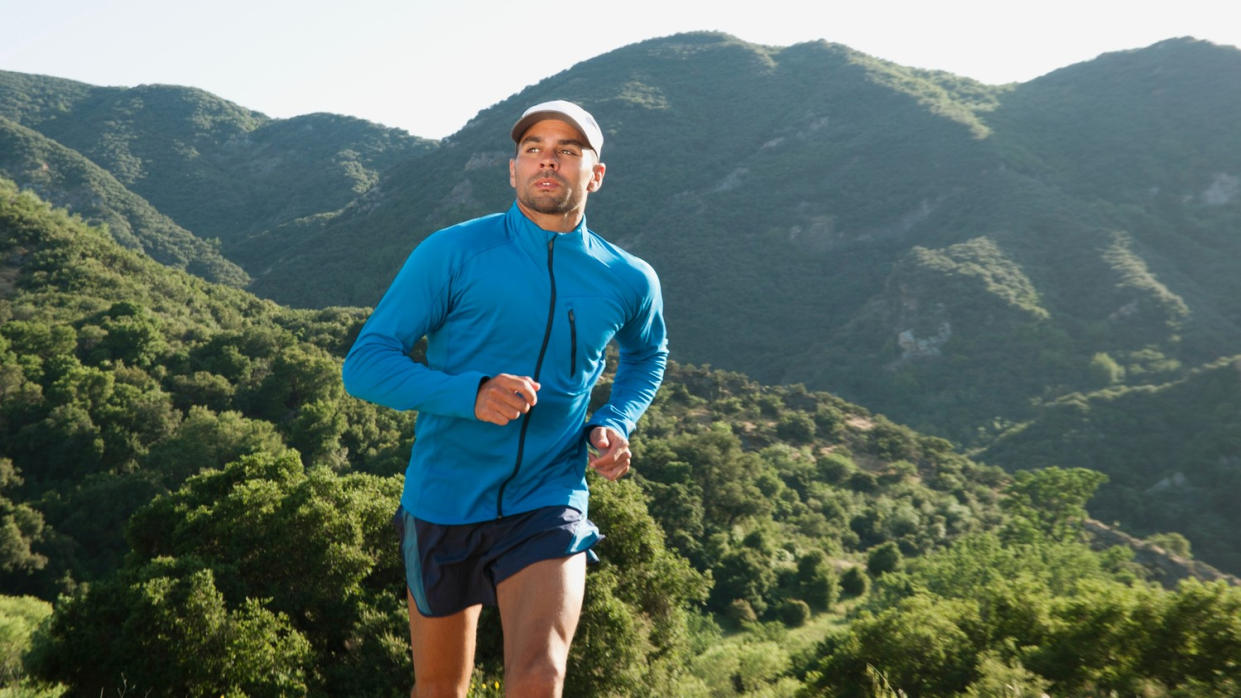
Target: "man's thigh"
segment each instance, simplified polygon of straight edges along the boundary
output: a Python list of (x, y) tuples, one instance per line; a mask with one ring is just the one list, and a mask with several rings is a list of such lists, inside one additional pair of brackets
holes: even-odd
[(450, 616), (438, 617), (423, 616), (417, 608), (412, 595), (407, 591), (407, 599), (415, 680), (414, 696), (429, 695), (443, 695), (446, 688), (455, 686), (468, 687), (473, 668), (477, 627), (481, 605), (470, 606)]
[(579, 620), (584, 594), (586, 571), (586, 553), (579, 553), (566, 557), (542, 560), (529, 565), (497, 585), (497, 599), (503, 627), (506, 674), (512, 669), (551, 662), (559, 671), (563, 672), (570, 644)]

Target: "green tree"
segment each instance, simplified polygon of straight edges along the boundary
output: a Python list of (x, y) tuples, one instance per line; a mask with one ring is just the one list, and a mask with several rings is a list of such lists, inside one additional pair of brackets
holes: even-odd
[(85, 360), (92, 365), (106, 360), (119, 361), (138, 366), (150, 366), (169, 348), (162, 333), (159, 319), (150, 310), (132, 301), (121, 301), (112, 304), (107, 310), (97, 316), (92, 317), (87, 320), (102, 328), (105, 334), (88, 352)]
[(1177, 532), (1155, 533), (1145, 538), (1146, 542), (1156, 545), (1171, 553), (1189, 559), (1193, 559), (1192, 550), (1190, 541), (1182, 534)]
[(777, 435), (782, 439), (794, 444), (803, 444), (811, 442), (815, 436), (816, 425), (814, 420), (803, 412), (791, 412), (782, 416), (777, 424)]
[(899, 546), (894, 542), (889, 541), (874, 548), (867, 555), (867, 571), (871, 576), (876, 578), (884, 574), (894, 572), (900, 569), (903, 558)]
[(809, 606), (805, 601), (798, 599), (786, 599), (780, 603), (778, 613), (780, 621), (789, 627), (801, 627), (811, 618), (811, 611)]
[(283, 615), (272, 613), (251, 599), (230, 608), (216, 585), (213, 571), (201, 568), (199, 561), (160, 559), (97, 585), (89, 592), (63, 601), (47, 631), (32, 650), (31, 672), (43, 679), (72, 685), (81, 695), (109, 693), (122, 688), (201, 697), (228, 695), (283, 696), (308, 694), (306, 679), (312, 665), (311, 647)]
[(840, 584), (842, 594), (846, 597), (858, 597), (866, 594), (869, 588), (869, 579), (863, 569), (857, 566), (853, 566), (845, 570), (842, 574)]
[(709, 607), (719, 613), (725, 612), (734, 600), (741, 599), (748, 603), (755, 613), (761, 616), (766, 612), (768, 605), (768, 596), (776, 581), (776, 576), (769, 559), (761, 553), (749, 547), (740, 547), (725, 554), (713, 571), (715, 575), (715, 583), (710, 592)]
[(5, 575), (40, 570), (47, 564), (46, 556), (35, 551), (44, 538), (44, 520), (42, 514), (26, 504), (12, 501), (8, 496), (8, 491), (22, 484), (22, 479), (8, 458), (0, 457), (0, 574)]
[(853, 622), (844, 637), (829, 643), (827, 656), (820, 664), (810, 682), (812, 688), (831, 691), (838, 696), (863, 696), (868, 666), (884, 672), (893, 687), (915, 696), (954, 695), (964, 690), (973, 679), (981, 640), (979, 633), (981, 620), (976, 605), (960, 600), (938, 600), (922, 594), (902, 600), (897, 606), (873, 615), (865, 613)]
[(608, 483), (592, 478), (591, 517), (607, 536), (597, 547), (601, 561), (589, 574), (583, 612), (571, 651), (565, 689), (566, 696), (670, 695), (673, 680), (687, 661), (689, 649), (688, 608), (705, 600), (708, 581), (692, 569), (686, 560), (665, 548), (663, 533), (647, 511), (639, 488), (631, 479)]
[(1088, 368), (1091, 381), (1096, 386), (1103, 387), (1124, 381), (1125, 371), (1108, 353), (1101, 352), (1093, 355)]
[(962, 694), (963, 698), (1041, 698), (1047, 694), (1052, 682), (1025, 668), (1018, 660), (1006, 662), (994, 650), (982, 653), (978, 666), (978, 678), (973, 681)]
[(1021, 525), (1028, 524), (1037, 533), (1058, 541), (1066, 541), (1080, 535), (1082, 524), (1088, 515), (1085, 506), (1099, 486), (1109, 479), (1104, 473), (1080, 468), (1067, 469), (1054, 467), (1020, 471), (1014, 474), (1012, 481), (1006, 489), (1006, 496), (1000, 505), (1019, 522), (1008, 527), (1009, 537), (1029, 542), (1030, 534), (1021, 532)]
[(798, 559), (796, 577), (798, 594), (812, 607), (818, 610), (828, 610), (837, 601), (839, 590), (839, 578), (823, 550), (813, 550)]
[(1143, 652), (1160, 620), (1158, 609), (1160, 592), (1151, 587), (1135, 587), (1099, 580), (1085, 580), (1074, 595), (1053, 598), (1047, 635), (1023, 662), (1031, 669), (1053, 681), (1055, 690), (1070, 694), (1099, 691), (1135, 692), (1143, 672)]
[(669, 440), (667, 451), (645, 453), (643, 458), (664, 459), (690, 464), (694, 481), (701, 490), (704, 509), (704, 520), (713, 523), (713, 530), (725, 530), (744, 517), (760, 515), (770, 510), (770, 504), (756, 485), (757, 477), (765, 470), (757, 455), (744, 451), (739, 439), (725, 423), (716, 423), (703, 433), (681, 435)]
[[(57, 625), (38, 665), (41, 676), (94, 690), (116, 684), (119, 669), (144, 686), (186, 687), (177, 694), (207, 696), (240, 689), (251, 695), (287, 695), (308, 691), (366, 696), (393, 695), (407, 682), (407, 633), (401, 589), (402, 579), (391, 523), (400, 481), (363, 475), (338, 476), (323, 468), (305, 471), (294, 452), (248, 455), (220, 470), (209, 470), (189, 479), (177, 492), (156, 499), (133, 516), (127, 532), (133, 551), (119, 573), (93, 585), (53, 620)], [(197, 613), (202, 621), (163, 635), (148, 630)], [(85, 648), (90, 642), (103, 642), (111, 632), (107, 660), (97, 662)], [(206, 637), (182, 642), (188, 649), (177, 649), (178, 632), (201, 632)], [(236, 666), (217, 680), (209, 677), (226, 664)], [(265, 677), (250, 688), (236, 688)]]
[(31, 597), (0, 596), (0, 687), (14, 686), (25, 677), (22, 658), (30, 647), (32, 635), (41, 622), (52, 614), (52, 606), (47, 602)]
[(1147, 629), (1151, 639), (1141, 665), (1167, 686), (1193, 688), (1219, 695), (1235, 694), (1241, 687), (1241, 588), (1229, 586), (1223, 582), (1204, 583), (1190, 579), (1182, 582), (1177, 589), (1161, 606), (1162, 615), (1155, 626)]
[(168, 484), (175, 487), (190, 476), (207, 469), (219, 469), (245, 455), (263, 453), (275, 455), (283, 453), (286, 448), (280, 436), (269, 422), (248, 418), (236, 411), (216, 413), (204, 407), (190, 407), (189, 412), (173, 433), (153, 446), (143, 461), (144, 465), (163, 475)]

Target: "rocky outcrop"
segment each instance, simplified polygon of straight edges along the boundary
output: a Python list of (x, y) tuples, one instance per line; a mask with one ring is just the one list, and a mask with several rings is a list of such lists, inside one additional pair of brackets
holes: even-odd
[(1223, 580), (1234, 586), (1241, 586), (1241, 578), (1221, 571), (1205, 563), (1177, 555), (1161, 547), (1134, 537), (1094, 519), (1087, 519), (1084, 523), (1084, 527), (1091, 537), (1093, 546), (1100, 549), (1119, 545), (1131, 548), (1134, 552), (1134, 560), (1152, 572), (1152, 579), (1165, 587), (1174, 588), (1181, 580), (1192, 577), (1204, 581)]

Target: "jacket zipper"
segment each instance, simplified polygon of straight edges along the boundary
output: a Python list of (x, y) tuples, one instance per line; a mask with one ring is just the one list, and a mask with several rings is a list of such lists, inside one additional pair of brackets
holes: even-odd
[(575, 314), (573, 308), (568, 308), (568, 319), (570, 335), (570, 379), (576, 374), (576, 351), (577, 347)]
[[(556, 287), (553, 267), (555, 235), (547, 242), (547, 265), (550, 284), (550, 297), (546, 328), (532, 378), (537, 382), (540, 376), (542, 365), (550, 339), (556, 302)], [(503, 497), (506, 487), (517, 475), (522, 464), (524, 449), (524, 445), (531, 415), (534, 410), (533, 406), (523, 417), (520, 432), (515, 463), (512, 472), (508, 478), (501, 484), (497, 498), (497, 518), (503, 517)]]

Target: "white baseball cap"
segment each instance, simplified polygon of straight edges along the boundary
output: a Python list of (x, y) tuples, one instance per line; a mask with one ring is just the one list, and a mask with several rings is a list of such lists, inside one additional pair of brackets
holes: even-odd
[(583, 134), (589, 147), (599, 155), (603, 144), (603, 134), (594, 117), (577, 104), (563, 100), (554, 100), (534, 105), (527, 109), (513, 126), (511, 134), (513, 140), (518, 143), (528, 128), (538, 121), (550, 118), (563, 120), (574, 126)]

